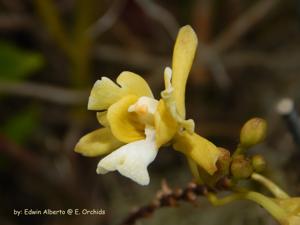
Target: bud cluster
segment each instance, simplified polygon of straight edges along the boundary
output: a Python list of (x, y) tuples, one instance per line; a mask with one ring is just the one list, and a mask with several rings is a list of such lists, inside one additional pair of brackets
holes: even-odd
[(240, 142), (236, 151), (234, 152), (231, 163), (230, 170), (232, 177), (237, 180), (242, 179), (246, 179), (250, 177), (253, 172), (262, 173), (266, 168), (266, 162), (262, 155), (257, 154), (251, 157), (247, 157), (245, 153), (250, 148), (264, 141), (267, 131), (267, 125), (266, 121), (260, 118), (252, 118), (245, 123), (242, 128), (240, 132)]

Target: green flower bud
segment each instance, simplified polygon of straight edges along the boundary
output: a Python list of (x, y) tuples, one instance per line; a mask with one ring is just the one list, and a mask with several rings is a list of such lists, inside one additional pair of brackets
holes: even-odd
[(233, 158), (231, 165), (231, 173), (234, 178), (239, 179), (245, 179), (250, 177), (253, 172), (253, 168), (252, 167), (251, 162), (242, 155), (240, 155)]
[(242, 147), (247, 148), (251, 147), (264, 141), (266, 135), (267, 129), (267, 124), (265, 120), (260, 118), (253, 118), (249, 120), (248, 120), (243, 126), (240, 133), (240, 143)]
[(255, 155), (253, 156), (251, 161), (253, 169), (254, 169), (254, 171), (259, 173), (263, 172), (266, 168), (266, 162), (262, 155), (256, 154), (258, 155)]

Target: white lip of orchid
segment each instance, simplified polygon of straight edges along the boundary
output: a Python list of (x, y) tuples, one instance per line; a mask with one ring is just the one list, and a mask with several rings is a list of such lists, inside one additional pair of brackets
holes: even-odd
[(158, 152), (156, 145), (155, 138), (155, 130), (152, 128), (145, 128), (146, 139), (133, 142), (125, 145), (114, 151), (104, 158), (99, 161), (96, 172), (99, 174), (104, 174), (110, 171), (119, 171), (122, 175), (127, 177), (131, 179), (141, 185), (148, 185), (150, 181), (149, 175), (147, 169), (148, 165), (154, 160)]

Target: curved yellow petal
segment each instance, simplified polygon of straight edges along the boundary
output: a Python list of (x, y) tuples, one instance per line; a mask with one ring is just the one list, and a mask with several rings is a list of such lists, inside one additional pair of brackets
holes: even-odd
[(158, 104), (157, 109), (154, 115), (154, 122), (156, 133), (156, 143), (157, 147), (159, 147), (164, 144), (168, 142), (173, 138), (176, 133), (178, 129), (178, 124), (177, 122), (170, 113), (164, 101), (161, 99)]
[(221, 153), (215, 145), (206, 139), (196, 134), (197, 133), (190, 134), (186, 131), (185, 131), (180, 134), (178, 134), (175, 138), (175, 142), (173, 146), (174, 148), (175, 149), (185, 154), (192, 159), (201, 167), (211, 175), (213, 175), (217, 170), (216, 162), (221, 155)]
[(115, 83), (113, 81), (106, 77), (102, 77), (101, 79), (96, 81), (91, 91), (89, 98), (88, 105), (88, 109), (91, 110), (102, 110), (106, 109), (112, 104), (117, 101), (121, 98), (123, 94), (123, 90)]
[(107, 118), (111, 129), (114, 136), (119, 140), (126, 143), (132, 142), (138, 140), (145, 138), (144, 130), (145, 126), (138, 121), (138, 115), (134, 112), (128, 112), (129, 106), (135, 103), (138, 99), (138, 97), (134, 95), (127, 95), (117, 102), (110, 106), (107, 112)]
[(185, 119), (185, 89), (187, 80), (194, 58), (198, 42), (197, 36), (191, 26), (187, 25), (187, 26), (182, 27), (179, 31), (174, 48), (173, 54), (172, 67), (173, 72), (172, 81), (172, 85), (174, 89), (174, 95), (178, 112), (181, 117)]
[(117, 82), (122, 88), (126, 94), (130, 94), (135, 95), (141, 97), (141, 96), (145, 96), (153, 98), (153, 95), (151, 90), (146, 81), (140, 76), (134, 73), (128, 71), (124, 71), (118, 76), (117, 81)]
[(111, 152), (122, 145), (123, 145), (123, 143), (116, 139), (112, 134), (109, 128), (101, 128), (89, 133), (82, 137), (76, 145), (74, 151), (81, 154), (85, 156), (92, 157), (110, 153)]
[(117, 79), (117, 84), (113, 82), (113, 81), (106, 77), (102, 77), (101, 79), (96, 81), (92, 89), (89, 97), (88, 108), (90, 110), (102, 110), (106, 109), (111, 105), (119, 100), (124, 96), (130, 94), (135, 95), (140, 97), (143, 96), (153, 97), (151, 90), (146, 81), (140, 76), (136, 74), (131, 72), (125, 71), (120, 74)]
[(96, 115), (98, 122), (105, 127), (109, 127), (109, 123), (107, 117), (107, 111), (102, 111), (104, 112), (97, 112)]

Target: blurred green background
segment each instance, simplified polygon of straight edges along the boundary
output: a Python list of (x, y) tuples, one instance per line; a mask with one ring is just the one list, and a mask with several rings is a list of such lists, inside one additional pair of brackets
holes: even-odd
[[(86, 110), (89, 92), (96, 80), (103, 76), (114, 79), (125, 69), (139, 74), (146, 79), (157, 98), (163, 87), (163, 69), (171, 63), (172, 49), (179, 27), (190, 23), (198, 35), (199, 43), (197, 55), (189, 78), (186, 95), (188, 118), (195, 119), (197, 132), (211, 140), (217, 145), (233, 150), (238, 142), (239, 130), (244, 122), (251, 117), (258, 116), (265, 118), (269, 123), (268, 141), (252, 150), (264, 155), (269, 163), (267, 174), (293, 195), (300, 195), (299, 147), (295, 145), (282, 119), (274, 108), (280, 98), (288, 96), (295, 100), (296, 104), (300, 102), (300, 4), (298, 0), (185, 0), (167, 0), (163, 1), (137, 0), (0, 0), (0, 217), (1, 225), (34, 224), (54, 225), (75, 224), (94, 225), (119, 224), (134, 208), (151, 202), (160, 186), (162, 179), (166, 179), (171, 187), (184, 187), (192, 178), (184, 157), (171, 149), (162, 149), (150, 167), (151, 184), (146, 187), (141, 187), (115, 172), (102, 176), (96, 174), (95, 169), (99, 158), (86, 158), (73, 152), (74, 146), (82, 135), (99, 127), (94, 113)], [(138, 224), (214, 225), (227, 224), (233, 225), (248, 224), (275, 225), (275, 221), (263, 210), (251, 203), (241, 202), (218, 208), (213, 207), (203, 198), (199, 198), (197, 206), (185, 203), (176, 208), (165, 208), (157, 210), (152, 217), (138, 221)], [(70, 208), (105, 209), (106, 216), (14, 216), (13, 209), (66, 209)]]

